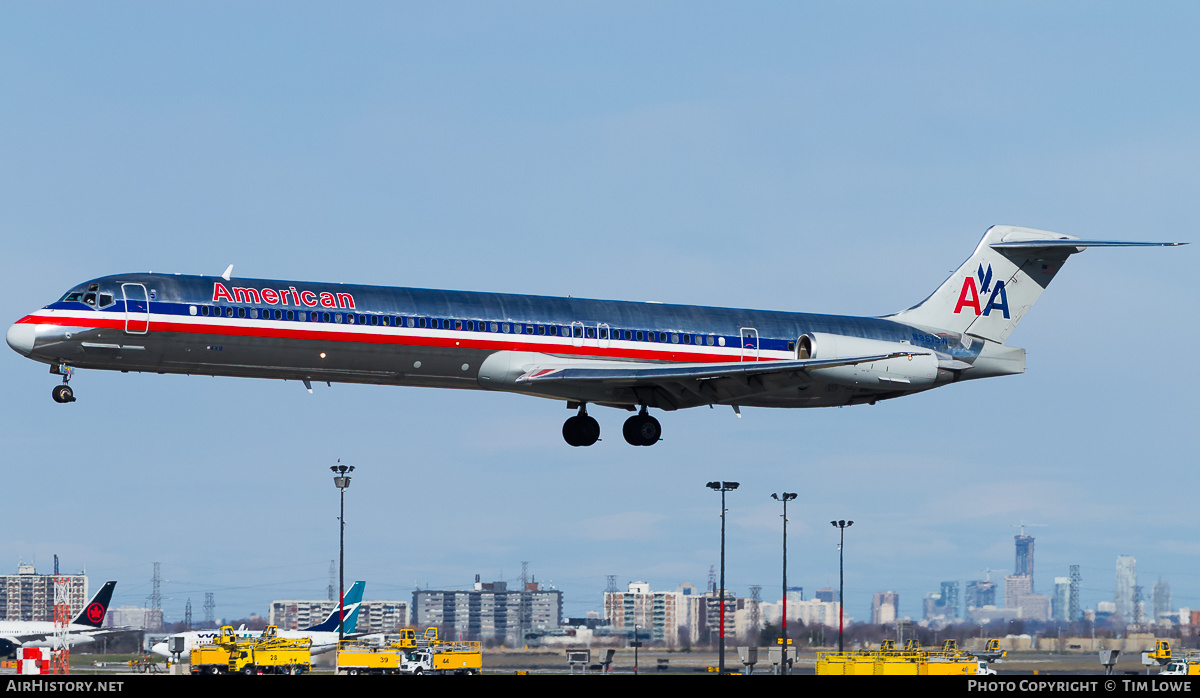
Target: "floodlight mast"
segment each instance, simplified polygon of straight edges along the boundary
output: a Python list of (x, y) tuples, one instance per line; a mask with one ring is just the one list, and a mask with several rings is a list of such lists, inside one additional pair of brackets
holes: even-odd
[(788, 657), (787, 610), (787, 502), (796, 499), (797, 493), (782, 492), (782, 494), (771, 493), (772, 498), (783, 503), (783, 550), (782, 593), (782, 634), (780, 644), (782, 648), (781, 665), (781, 675), (788, 675)]
[(348, 466), (340, 463), (338, 458), (338, 464), (330, 467), (334, 474), (334, 485), (339, 489), (340, 497), (339, 530), (339, 619), (338, 623), (339, 649), (344, 638), (344, 531), (345, 526), (344, 519), (344, 492), (350, 485), (351, 479), (347, 473), (354, 471), (354, 466)]
[(843, 633), (844, 625), (843, 620), (844, 608), (844, 532), (846, 528), (852, 526), (854, 522), (845, 520), (837, 520), (830, 522), (833, 527), (840, 529), (839, 558), (839, 653), (844, 653)]
[(719, 608), (719, 665), (718, 670), (719, 674), (724, 674), (725, 650), (725, 518), (726, 511), (725, 502), (725, 493), (737, 489), (741, 483), (725, 481), (713, 481), (705, 485), (711, 489), (721, 492), (721, 538)]

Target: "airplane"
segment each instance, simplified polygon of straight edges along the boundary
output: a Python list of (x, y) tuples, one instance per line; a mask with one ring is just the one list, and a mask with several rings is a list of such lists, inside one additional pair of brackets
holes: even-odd
[(7, 343), (18, 353), (46, 364), (63, 380), (51, 393), (60, 404), (75, 401), (69, 382), (76, 368), (298, 380), (311, 392), (313, 381), (496, 390), (561, 400), (578, 413), (565, 421), (561, 433), (570, 446), (591, 446), (600, 438), (599, 422), (586, 411), (589, 404), (635, 411), (624, 423), (623, 436), (630, 445), (649, 446), (661, 440), (661, 423), (647, 412), (729, 404), (740, 417), (740, 407), (818, 407), (872, 404), (964, 380), (1024, 373), (1025, 351), (1004, 343), (1070, 255), (1096, 246), (1173, 246), (1186, 243), (1094, 241), (1023, 227), (1000, 225), (990, 227), (969, 258), (925, 300), (905, 310), (879, 318), (489, 293), (231, 278), (232, 265), (220, 276), (117, 274), (80, 283), (56, 301), (18, 320), (6, 333)]
[[(19, 621), (5, 620), (0, 622), (0, 656), (12, 655), (18, 647), (50, 647), (60, 649), (55, 634), (54, 621)], [(104, 634), (103, 624), (116, 582), (108, 580), (76, 616), (72, 619), (67, 627), (67, 647), (93, 642), (96, 635)]]
[[(342, 609), (334, 608), (323, 622), (304, 629), (296, 630), (279, 629), (278, 636), (291, 639), (312, 638), (311, 654), (321, 654), (337, 648), (338, 640), (338, 623), (339, 611), (344, 610), (343, 635), (349, 636), (355, 633), (357, 621), (365, 587), (365, 581), (356, 581), (343, 597)], [(219, 628), (210, 630), (190, 631), (172, 634), (162, 641), (154, 644), (151, 649), (155, 653), (170, 658), (169, 641), (171, 637), (183, 637), (185, 641), (184, 654), (203, 644), (210, 643), (219, 635)], [(248, 639), (261, 636), (261, 631), (249, 631), (243, 626), (234, 633), (240, 639)]]

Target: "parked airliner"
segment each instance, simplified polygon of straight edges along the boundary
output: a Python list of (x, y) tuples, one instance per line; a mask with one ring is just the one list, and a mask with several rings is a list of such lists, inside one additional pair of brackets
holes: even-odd
[[(62, 648), (58, 646), (53, 621), (28, 621), (6, 620), (0, 622), (0, 656), (9, 656), (20, 646)], [(107, 581), (75, 617), (70, 622), (67, 628), (66, 643), (70, 646), (93, 642), (96, 635), (103, 633), (103, 625), (116, 581)]]
[(1095, 246), (1169, 246), (1183, 243), (1093, 241), (1022, 227), (992, 226), (967, 260), (922, 303), (885, 317), (856, 317), (647, 303), (234, 278), (161, 274), (117, 274), (79, 284), (53, 303), (18, 320), (7, 332), (7, 343), (20, 354), (45, 363), (64, 380), (53, 389), (54, 400), (66, 404), (75, 400), (69, 381), (76, 368), (298, 380), (311, 390), (312, 381), (498, 390), (563, 400), (578, 413), (563, 424), (563, 437), (572, 446), (589, 446), (599, 440), (599, 423), (586, 411), (589, 404), (633, 410), (622, 431), (629, 444), (647, 446), (660, 440), (661, 425), (648, 409), (670, 410), (707, 405), (742, 407), (814, 407), (871, 404), (963, 380), (1023, 373), (1026, 352), (1004, 343), (1070, 255)]
[[(355, 634), (365, 585), (365, 581), (356, 581), (346, 593), (343, 599), (341, 609), (335, 607), (322, 623), (307, 628), (295, 630), (279, 629), (278, 637), (297, 639), (309, 638), (313, 641), (310, 647), (311, 654), (322, 654), (337, 647), (339, 611), (344, 612), (343, 633), (348, 637)], [(219, 629), (178, 632), (152, 646), (151, 651), (160, 655), (170, 657), (169, 640), (173, 637), (184, 637), (184, 648), (182, 654), (187, 655), (194, 648), (207, 643), (212, 643), (219, 634)], [(246, 630), (244, 626), (234, 632), (239, 638), (248, 639), (261, 636), (262, 632)]]

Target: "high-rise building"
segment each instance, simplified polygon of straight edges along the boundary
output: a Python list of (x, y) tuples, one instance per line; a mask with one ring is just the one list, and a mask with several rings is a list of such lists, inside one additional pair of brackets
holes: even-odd
[(633, 581), (625, 592), (605, 592), (603, 617), (612, 629), (627, 629), (631, 631), (637, 625), (639, 637), (645, 637), (643, 631), (649, 634), (650, 640), (672, 648), (679, 646), (679, 627), (685, 624), (682, 620), (687, 610), (684, 605), (685, 595), (678, 591), (666, 592), (651, 591), (649, 583)]
[(1052, 616), (1053, 620), (1064, 623), (1070, 622), (1069, 612), (1070, 606), (1071, 582), (1071, 578), (1067, 577), (1054, 577), (1054, 595), (1052, 601)]
[(1034, 537), (1022, 534), (1014, 536), (1015, 544), (1015, 555), (1014, 576), (1027, 576), (1030, 580), (1030, 592), (1034, 590)]
[[(710, 591), (701, 595), (689, 596), (686, 601), (688, 607), (687, 620), (690, 640), (693, 644), (708, 643), (717, 643), (721, 626), (721, 617), (722, 605), (719, 600), (719, 591)], [(727, 642), (730, 638), (738, 636), (738, 612), (747, 608), (749, 600), (736, 597), (732, 591), (726, 589), (724, 607), (724, 631)]]
[(523, 589), (509, 590), (506, 582), (480, 583), (478, 577), (472, 590), (419, 590), (413, 592), (412, 614), (417, 628), (440, 626), (443, 638), (455, 640), (498, 640), (517, 645), (524, 644), (527, 635), (556, 630), (562, 623), (562, 591), (540, 588), (538, 582), (528, 582)]
[(834, 590), (827, 586), (824, 588), (816, 590), (815, 595), (816, 600), (823, 602), (835, 602), (840, 600), (838, 597), (839, 593), (838, 590)]
[(1005, 578), (1005, 608), (1019, 611), (1017, 618), (1042, 621), (1050, 620), (1051, 615), (1051, 599), (1045, 595), (1035, 594), (1032, 590), (1032, 578), (1026, 575), (1012, 575)]
[[(33, 565), (19, 564), (16, 575), (0, 575), (0, 620), (54, 621), (54, 575), (37, 574)], [(81, 611), (89, 599), (87, 575), (82, 573), (71, 575), (61, 575), (67, 578), (70, 613), (72, 618)]]
[(941, 603), (944, 609), (945, 614), (948, 619), (960, 618), (959, 595), (959, 590), (960, 586), (958, 581), (943, 581), (941, 584)]
[(989, 606), (996, 606), (996, 584), (989, 580), (977, 580), (969, 582), (966, 588), (965, 599), (967, 610)]
[(872, 606), (872, 624), (887, 624), (894, 623), (898, 616), (898, 593), (889, 591), (884, 592), (877, 592), (873, 595)]
[(1117, 616), (1127, 624), (1132, 624), (1136, 622), (1138, 597), (1137, 587), (1136, 558), (1122, 555), (1117, 557), (1116, 564), (1115, 592), (1114, 601)]
[(1154, 622), (1158, 622), (1165, 617), (1172, 613), (1172, 600), (1170, 584), (1159, 579), (1155, 584), (1153, 588), (1153, 595), (1152, 599), (1154, 616)]

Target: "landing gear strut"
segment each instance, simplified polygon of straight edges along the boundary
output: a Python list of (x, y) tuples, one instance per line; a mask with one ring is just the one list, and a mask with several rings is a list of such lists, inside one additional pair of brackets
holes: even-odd
[(599, 440), (600, 430), (598, 422), (586, 413), (586, 405), (581, 405), (578, 414), (570, 418), (564, 423), (562, 431), (564, 439), (568, 444), (575, 447), (592, 445)]
[(623, 426), (623, 436), (629, 445), (640, 446), (651, 446), (661, 439), (661, 426), (658, 420), (648, 414), (646, 407), (642, 406), (641, 411), (636, 415), (626, 420)]
[(51, 373), (59, 374), (63, 376), (63, 381), (61, 385), (55, 386), (52, 390), (52, 396), (56, 403), (69, 403), (75, 401), (72, 390), (69, 386), (68, 383), (74, 372), (72, 367), (62, 364), (51, 365)]

